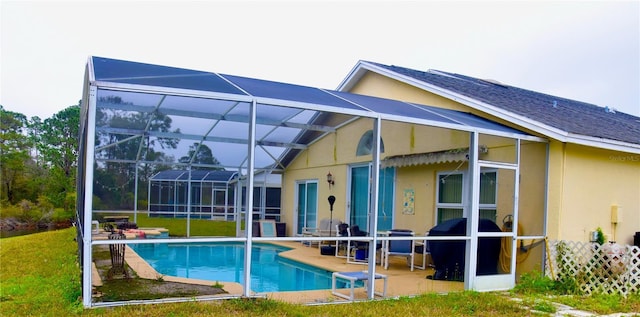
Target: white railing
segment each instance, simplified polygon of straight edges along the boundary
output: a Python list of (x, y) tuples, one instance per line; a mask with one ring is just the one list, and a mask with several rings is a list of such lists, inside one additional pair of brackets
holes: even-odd
[(640, 247), (607, 243), (600, 245), (596, 243), (569, 241), (555, 241), (549, 240), (545, 274), (553, 279), (560, 282), (570, 290), (587, 294), (598, 293), (627, 295), (640, 292)]

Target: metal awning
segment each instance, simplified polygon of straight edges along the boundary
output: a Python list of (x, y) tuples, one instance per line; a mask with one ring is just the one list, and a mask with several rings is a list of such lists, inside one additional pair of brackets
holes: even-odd
[[(402, 155), (391, 156), (381, 160), (381, 165), (383, 168), (390, 167), (403, 167), (443, 163), (468, 161), (469, 147), (464, 148), (454, 149), (440, 151)], [(487, 146), (481, 145), (478, 149), (479, 155), (488, 153), (488, 149)]]

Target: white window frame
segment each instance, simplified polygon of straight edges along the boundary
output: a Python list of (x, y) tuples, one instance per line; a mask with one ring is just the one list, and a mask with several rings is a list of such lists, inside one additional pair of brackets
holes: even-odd
[[(470, 194), (470, 190), (467, 178), (469, 174), (465, 171), (441, 171), (436, 174), (436, 191), (435, 202), (434, 223), (438, 225), (439, 213), (440, 209), (446, 208), (453, 209), (462, 209), (462, 217), (467, 217), (469, 212), (467, 202), (468, 195)], [(451, 175), (462, 175), (462, 195), (460, 203), (442, 203), (439, 201), (441, 186), (440, 180), (442, 176), (449, 176)], [(494, 218), (497, 217), (498, 187), (498, 169), (490, 168), (492, 169), (483, 169), (481, 173), (495, 173), (496, 175), (494, 204), (479, 204), (479, 209), (484, 210), (488, 209), (495, 210)], [(494, 222), (498, 219), (492, 219)]]

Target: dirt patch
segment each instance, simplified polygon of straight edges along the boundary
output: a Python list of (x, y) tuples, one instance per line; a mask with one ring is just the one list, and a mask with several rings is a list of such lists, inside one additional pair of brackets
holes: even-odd
[(114, 278), (112, 279), (103, 281), (103, 285), (95, 288), (94, 295), (94, 300), (104, 302), (136, 300), (146, 300), (167, 298), (184, 297), (225, 294), (227, 292), (222, 289), (211, 286), (189, 284), (137, 278)]
[(97, 270), (102, 280), (103, 286), (94, 287), (93, 301), (102, 302), (155, 299), (226, 294), (227, 292), (223, 289), (223, 285), (203, 285), (164, 281), (161, 277), (155, 280), (139, 278), (133, 270), (127, 265), (125, 265), (128, 277), (124, 274), (115, 274), (109, 277), (109, 270), (111, 267), (111, 260), (108, 246), (97, 246), (94, 250), (93, 255)]

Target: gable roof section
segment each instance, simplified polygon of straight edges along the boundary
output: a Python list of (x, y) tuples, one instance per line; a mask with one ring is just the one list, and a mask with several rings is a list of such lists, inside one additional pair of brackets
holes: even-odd
[(345, 92), (352, 88), (367, 71), (375, 72), (461, 103), (481, 111), (508, 121), (546, 136), (561, 141), (627, 152), (640, 153), (640, 118), (626, 113), (612, 111), (595, 105), (511, 86), (489, 80), (485, 80), (463, 75), (434, 70), (422, 71), (396, 66), (392, 66), (361, 60), (337, 89)]

